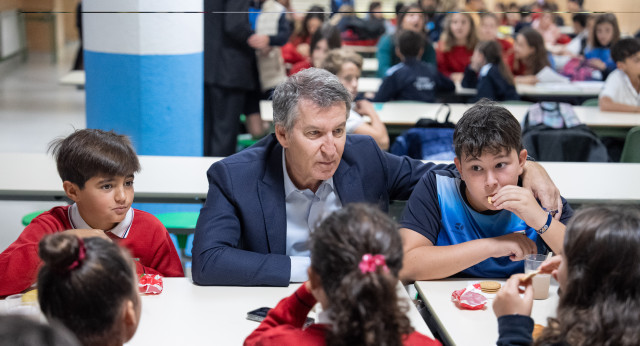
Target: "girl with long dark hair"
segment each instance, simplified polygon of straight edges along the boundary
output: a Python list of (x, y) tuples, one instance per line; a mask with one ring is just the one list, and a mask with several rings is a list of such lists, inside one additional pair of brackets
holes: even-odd
[[(399, 345), (438, 345), (439, 343), (413, 330), (406, 313), (407, 307), (400, 304), (397, 294), (398, 274), (401, 268), (403, 255), (402, 242), (397, 230), (397, 225), (384, 213), (372, 206), (360, 204), (351, 204), (330, 215), (320, 223), (312, 233), (310, 238), (311, 262), (308, 281), (291, 296), (283, 300), (269, 312), (265, 320), (245, 341), (245, 345)], [(323, 310), (318, 317), (318, 323), (302, 329), (308, 313), (317, 302), (321, 303)]]

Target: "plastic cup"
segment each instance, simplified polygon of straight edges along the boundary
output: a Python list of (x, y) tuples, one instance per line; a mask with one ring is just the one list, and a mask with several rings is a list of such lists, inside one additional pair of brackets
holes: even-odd
[(35, 301), (31, 302), (27, 302), (23, 300), (23, 294), (16, 294), (8, 296), (5, 300), (5, 304), (6, 312), (10, 314), (19, 314), (24, 315), (37, 316), (40, 314), (39, 307), (38, 303)]
[[(547, 299), (549, 295), (550, 283), (551, 276), (548, 274), (537, 274), (532, 278), (533, 294), (533, 298), (539, 300), (543, 299)], [(538, 270), (541, 264), (546, 260), (547, 256), (540, 254), (535, 254), (531, 255), (527, 255), (525, 258), (525, 274), (534, 271)]]

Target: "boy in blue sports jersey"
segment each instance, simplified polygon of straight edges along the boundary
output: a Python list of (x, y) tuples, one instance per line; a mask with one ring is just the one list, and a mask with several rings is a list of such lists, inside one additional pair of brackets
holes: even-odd
[(564, 198), (561, 221), (552, 218), (554, 213), (545, 211), (529, 189), (521, 187), (521, 177), (528, 153), (521, 144), (521, 131), (520, 124), (507, 109), (485, 99), (470, 108), (457, 123), (454, 134), (455, 164), (459, 172), (434, 171), (426, 173), (417, 184), (408, 202), (403, 214), (400, 233), (403, 239), (405, 257), (400, 277), (405, 283), (420, 280), (438, 279), (457, 274), (476, 277), (508, 277), (513, 274), (524, 271), (523, 260), (526, 255), (546, 252), (549, 247), (556, 254), (562, 252), (565, 224), (574, 213)]

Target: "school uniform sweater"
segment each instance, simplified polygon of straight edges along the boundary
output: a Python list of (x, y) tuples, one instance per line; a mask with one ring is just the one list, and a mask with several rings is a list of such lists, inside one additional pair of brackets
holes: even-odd
[(453, 73), (459, 72), (462, 73), (470, 62), (471, 57), (473, 54), (473, 49), (467, 49), (466, 46), (454, 46), (448, 51), (443, 51), (440, 47), (436, 50), (437, 66), (438, 70), (446, 76), (449, 77)]
[[(16, 241), (0, 254), (0, 297), (21, 292), (29, 287), (36, 281), (38, 271), (42, 262), (38, 255), (38, 243), (46, 235), (76, 228), (84, 228), (76, 223), (75, 228), (72, 221), (70, 209), (74, 206), (61, 206), (53, 208), (35, 218), (23, 231)], [(111, 232), (105, 232), (114, 242), (128, 249), (135, 261), (137, 274), (158, 274), (168, 277), (180, 277), (184, 276), (180, 259), (167, 231), (160, 221), (152, 215), (140, 210), (132, 209), (130, 225), (121, 228), (121, 234), (117, 235)]]
[(499, 67), (492, 64), (485, 64), (478, 73), (477, 73), (468, 66), (465, 70), (464, 77), (461, 84), (466, 88), (477, 88), (477, 93), (476, 100), (487, 98), (494, 101), (519, 100), (519, 98), (514, 85), (508, 83), (507, 81), (500, 72)]
[[(275, 308), (269, 311), (265, 319), (256, 330), (251, 333), (246, 339), (244, 343), (245, 346), (256, 345), (326, 345), (325, 339), (327, 331), (331, 326), (328, 324), (313, 324), (303, 330), (303, 326), (309, 312), (316, 303), (316, 299), (306, 288), (303, 284), (290, 296), (281, 300)], [(440, 345), (440, 343), (418, 332), (414, 332), (404, 337), (403, 345)]]

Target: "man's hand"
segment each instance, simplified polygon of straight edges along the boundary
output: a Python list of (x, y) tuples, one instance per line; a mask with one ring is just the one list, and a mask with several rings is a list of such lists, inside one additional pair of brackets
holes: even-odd
[(562, 213), (562, 202), (559, 191), (542, 166), (535, 162), (527, 161), (525, 164), (525, 169), (522, 178), (523, 187), (530, 189), (535, 197), (540, 201), (543, 207), (547, 211), (552, 213), (556, 212), (554, 217), (559, 220)]
[(528, 225), (535, 229), (541, 229), (545, 224), (548, 217), (547, 213), (541, 208), (530, 190), (525, 188), (513, 185), (503, 186), (492, 198), (493, 204), (497, 209), (505, 209), (514, 213)]
[(248, 45), (256, 50), (263, 50), (269, 47), (269, 38), (267, 35), (257, 34), (253, 34), (248, 38), (247, 43)]
[[(496, 317), (500, 317), (506, 315), (516, 314), (520, 315), (529, 316), (531, 313), (533, 301), (533, 290), (530, 279), (524, 283), (520, 283), (520, 278), (524, 276), (524, 274), (516, 274), (511, 276), (498, 292), (494, 298), (492, 306)], [(526, 288), (523, 290), (519, 287), (522, 285)], [(519, 293), (524, 293), (524, 296), (521, 298)]]
[(525, 235), (518, 233), (511, 233), (501, 236), (487, 239), (494, 243), (490, 245), (493, 250), (492, 258), (508, 256), (513, 261), (518, 261), (523, 260), (526, 255), (537, 253), (537, 248), (535, 243)]
[(109, 241), (112, 241), (106, 234), (103, 230), (95, 229), (72, 229), (70, 230), (66, 230), (61, 233), (70, 234), (80, 238), (98, 237)]

